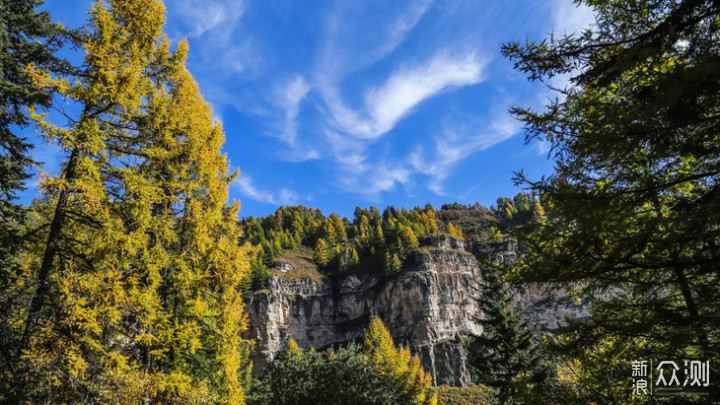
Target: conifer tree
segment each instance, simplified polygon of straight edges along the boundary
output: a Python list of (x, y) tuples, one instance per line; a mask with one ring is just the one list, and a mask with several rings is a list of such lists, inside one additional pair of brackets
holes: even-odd
[(447, 230), (447, 232), (449, 235), (459, 239), (464, 239), (463, 235), (462, 230), (461, 228), (456, 226), (451, 223), (448, 223)]
[(354, 267), (358, 265), (359, 265), (360, 261), (357, 251), (354, 247), (353, 249), (352, 247), (348, 264), (350, 267)]
[(492, 243), (501, 243), (503, 240), (503, 236), (501, 231), (495, 226), (491, 226), (489, 231), (488, 240)]
[[(575, 287), (590, 304), (592, 316), (566, 330), (566, 350), (572, 356), (617, 342), (638, 341), (627, 353), (634, 358), (665, 358), (683, 352), (718, 366), (720, 349), (720, 288), (720, 235), (720, 71), (718, 67), (720, 20), (720, 5), (716, 0), (650, 1), (575, 1), (593, 9), (595, 25), (585, 31), (535, 42), (509, 43), (502, 49), (532, 81), (565, 74), (572, 75), (570, 82), (543, 111), (516, 107), (511, 111), (526, 124), (528, 141), (536, 139), (551, 143), (556, 173), (536, 182), (519, 173), (517, 181), (531, 187), (553, 211), (545, 226), (519, 235), (528, 250), (514, 273), (524, 281), (553, 283), (558, 287)], [(589, 395), (574, 402), (603, 402), (612, 397), (626, 382), (607, 370), (583, 377)], [(718, 386), (710, 387), (713, 396), (720, 397)]]
[(23, 218), (23, 209), (15, 203), (16, 192), (22, 189), (23, 182), (28, 176), (27, 169), (33, 163), (28, 154), (30, 146), (14, 132), (11, 126), (22, 127), (28, 125), (28, 118), (23, 109), (28, 106), (49, 107), (52, 96), (52, 92), (39, 88), (31, 79), (26, 69), (27, 65), (39, 66), (45, 69), (59, 70), (63, 64), (53, 55), (59, 45), (58, 26), (53, 23), (46, 12), (39, 12), (35, 9), (43, 2), (36, 0), (4, 0), (0, 6), (0, 260), (5, 259), (8, 252), (2, 250), (9, 248), (17, 238), (12, 227), (7, 225), (11, 222), (20, 222)]
[(270, 274), (265, 265), (260, 261), (256, 260), (251, 263), (251, 283), (250, 287), (252, 291), (256, 291), (261, 290), (267, 287), (267, 279), (269, 278)]
[(401, 233), (402, 245), (404, 246), (406, 253), (414, 252), (418, 249), (419, 245), (417, 238), (415, 234), (411, 228), (405, 227)]
[(385, 237), (383, 229), (380, 225), (377, 225), (373, 234), (373, 239), (372, 243), (378, 246), (384, 246), (385, 242)]
[(532, 222), (542, 225), (546, 223), (547, 219), (546, 215), (545, 210), (539, 201), (534, 201), (532, 209)]
[(323, 238), (319, 238), (316, 243), (316, 245), (313, 254), (313, 259), (316, 264), (321, 267), (326, 266), (330, 260), (329, 256), (328, 247)]
[(35, 215), (45, 233), (27, 252), (19, 282), (27, 286), (28, 309), (15, 315), (21, 322), (17, 380), (12, 399), (33, 402), (174, 403), (178, 402), (239, 404), (243, 402), (242, 372), (249, 345), (238, 336), (245, 327), (241, 289), (249, 271), (244, 248), (237, 247), (237, 204), (226, 206), (229, 181), (228, 161), (219, 151), (224, 137), (185, 66), (187, 43), (181, 42), (173, 53), (163, 32), (164, 6), (159, 0), (120, 0), (94, 3), (85, 37), (85, 62), (77, 76), (55, 76), (37, 68), (30, 72), (38, 86), (56, 91), (81, 106), (78, 116), (63, 124), (52, 123), (45, 114), (31, 113), (47, 141), (57, 142), (68, 155), (60, 174), (43, 181), (44, 198), (35, 204)]
[(336, 245), (338, 238), (339, 233), (331, 221), (326, 221), (324, 229), (323, 238), (330, 246)]
[(52, 22), (49, 14), (35, 10), (43, 2), (36, 0), (5, 0), (0, 5), (0, 371), (0, 392), (8, 392), (12, 388), (4, 384), (13, 380), (13, 360), (18, 343), (16, 331), (10, 321), (13, 316), (12, 309), (21, 304), (23, 294), (13, 285), (17, 268), (16, 255), (22, 238), (19, 232), (21, 225), (25, 222), (26, 210), (16, 203), (17, 192), (23, 189), (23, 183), (29, 176), (28, 169), (33, 162), (29, 155), (30, 145), (16, 133), (17, 129), (27, 126), (29, 120), (23, 109), (27, 107), (49, 107), (53, 93), (36, 86), (25, 68), (30, 64), (54, 71), (60, 70), (64, 64), (55, 57), (54, 53), (60, 45), (59, 27)]
[(386, 252), (384, 260), (384, 270), (387, 275), (395, 275), (401, 272), (402, 268), (402, 262), (399, 257), (397, 253)]
[(529, 322), (524, 311), (513, 308), (514, 296), (509, 290), (508, 285), (501, 280), (497, 271), (489, 270), (483, 273), (482, 293), (478, 300), (478, 308), (481, 315), (475, 319), (483, 328), (483, 334), (472, 337), (476, 352), (471, 356), (470, 363), (475, 369), (480, 383), (499, 389), (499, 403), (504, 404), (515, 397), (518, 390), (529, 391), (520, 385), (545, 384), (550, 375), (550, 370), (544, 360), (537, 328)]
[(336, 245), (332, 253), (332, 257), (329, 258), (330, 260), (333, 264), (334, 268), (339, 269), (344, 262), (343, 261), (343, 252), (339, 245)]
[(375, 316), (371, 321), (364, 338), (364, 349), (381, 368), (389, 379), (400, 380), (406, 388), (410, 396), (410, 403), (422, 405), (433, 405), (437, 403), (437, 398), (428, 391), (432, 379), (421, 367), (419, 358), (411, 355), (408, 348), (396, 348), (389, 333), (380, 319)]
[(342, 221), (338, 215), (333, 212), (328, 218), (328, 224), (332, 225), (336, 233), (333, 239), (329, 239), (331, 243), (335, 243), (339, 244), (347, 241), (347, 237), (346, 228)]

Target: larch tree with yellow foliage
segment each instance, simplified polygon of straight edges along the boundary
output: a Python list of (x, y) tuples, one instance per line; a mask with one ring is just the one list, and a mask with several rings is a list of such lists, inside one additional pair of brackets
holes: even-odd
[(165, 6), (158, 0), (98, 0), (92, 7), (89, 26), (80, 34), (86, 60), (71, 76), (55, 76), (30, 66), (30, 74), (38, 86), (57, 92), (79, 112), (62, 123), (52, 122), (46, 114), (30, 112), (41, 135), (67, 153), (60, 175), (45, 176), (41, 186), (42, 198), (34, 202), (28, 234), (36, 235), (20, 257), (21, 265), (16, 276), (18, 290), (23, 291), (28, 305), (13, 312), (17, 343), (11, 392), (1, 397), (5, 403), (203, 403), (243, 404), (249, 342), (239, 338), (246, 325), (240, 288), (249, 273), (245, 247), (238, 247), (237, 204), (226, 206), (231, 176), (226, 156), (219, 152), (225, 136), (185, 65), (187, 45), (183, 40), (173, 52), (163, 32)]
[(364, 349), (381, 369), (386, 377), (400, 382), (406, 387), (406, 391), (412, 404), (427, 405), (437, 405), (437, 398), (430, 394), (431, 376), (424, 371), (417, 356), (411, 356), (409, 349), (404, 347), (396, 348), (389, 333), (380, 319), (376, 317), (372, 321), (366, 332), (364, 340)]
[(447, 232), (449, 235), (459, 239), (464, 239), (463, 235), (462, 230), (460, 227), (456, 226), (451, 223), (448, 223), (447, 228)]

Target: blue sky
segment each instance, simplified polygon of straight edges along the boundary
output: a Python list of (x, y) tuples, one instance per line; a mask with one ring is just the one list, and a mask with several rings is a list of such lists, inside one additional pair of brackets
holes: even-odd
[[(451, 202), (492, 204), (498, 196), (511, 196), (519, 191), (511, 182), (512, 172), (522, 169), (535, 179), (553, 170), (544, 144), (524, 145), (523, 127), (506, 112), (511, 104), (540, 107), (549, 96), (543, 83), (531, 83), (498, 53), (501, 45), (511, 40), (542, 39), (552, 32), (560, 34), (586, 27), (592, 20), (592, 13), (565, 0), (497, 0), (473, 1), (451, 0), (364, 1), (216, 0), (167, 0), (167, 33), (174, 42), (186, 37), (190, 44), (189, 67), (226, 131), (225, 150), (233, 166), (242, 172), (231, 188), (231, 198), (242, 202), (242, 216), (268, 214), (281, 205), (303, 204), (350, 216), (355, 206), (404, 207)], [(44, 8), (68, 27), (84, 24), (90, 1), (47, 0)], [(62, 157), (52, 145), (41, 144), (31, 135), (37, 145), (34, 154), (48, 173), (55, 173)], [(32, 189), (24, 193), (25, 200), (35, 193)], [(564, 85), (562, 77), (553, 84)]]

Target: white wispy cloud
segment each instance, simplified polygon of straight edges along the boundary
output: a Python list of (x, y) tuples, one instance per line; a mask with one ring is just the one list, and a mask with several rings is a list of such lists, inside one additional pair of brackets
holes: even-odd
[(415, 171), (429, 176), (428, 189), (438, 195), (445, 195), (443, 184), (458, 163), (477, 152), (491, 147), (517, 134), (521, 128), (521, 124), (506, 114), (500, 114), (496, 120), (483, 130), (475, 133), (469, 127), (468, 122), (448, 124), (435, 139), (433, 152), (426, 154), (422, 147), (418, 147), (409, 157), (408, 161)]
[(329, 109), (330, 119), (326, 124), (332, 129), (326, 130), (326, 137), (333, 158), (339, 167), (338, 179), (341, 187), (347, 190), (371, 195), (390, 190), (399, 184), (406, 184), (417, 170), (411, 163), (374, 156), (368, 156), (368, 149), (394, 128), (400, 120), (411, 114), (418, 105), (443, 91), (479, 83), (483, 80), (483, 72), (486, 62), (474, 52), (457, 53), (452, 55), (447, 51), (440, 51), (423, 63), (399, 67), (380, 85), (369, 87), (364, 93), (362, 108), (356, 110), (348, 108), (340, 97), (338, 88), (331, 86), (321, 89), (325, 102)]
[(275, 203), (275, 199), (272, 193), (267, 191), (258, 189), (253, 183), (251, 178), (247, 175), (239, 175), (232, 184), (244, 195), (254, 200), (262, 202), (271, 203)]
[[(194, 71), (202, 77), (205, 73), (212, 71), (213, 79), (217, 81), (221, 78), (228, 78), (240, 73), (249, 75), (262, 65), (262, 59), (253, 47), (253, 37), (248, 33), (244, 32), (242, 21), (247, 11), (247, 5), (245, 1), (239, 0), (178, 0), (173, 5), (172, 11), (178, 17), (177, 21), (184, 37), (189, 37), (190, 41)], [(221, 87), (214, 92), (224, 93), (225, 89)], [(212, 94), (211, 99), (219, 98), (224, 96)]]
[(293, 190), (286, 188), (281, 188), (278, 194), (278, 199), (279, 204), (284, 205), (293, 205), (297, 203), (299, 197), (298, 193)]
[[(287, 78), (279, 80), (270, 94), (271, 101), (274, 106), (273, 112), (266, 112), (265, 115), (270, 127), (269, 135), (278, 139), (285, 144), (283, 148), (276, 150), (276, 156), (287, 162), (299, 162), (320, 159), (321, 155), (314, 139), (302, 139), (298, 142), (299, 118), (302, 104), (312, 87), (300, 73)], [(315, 134), (315, 138), (322, 137), (322, 134)]]
[(193, 0), (180, 0), (173, 3), (184, 17), (185, 23), (190, 25), (193, 28), (189, 35), (195, 37), (200, 36), (207, 32), (215, 29), (226, 23), (236, 24), (244, 14), (245, 8), (243, 2), (239, 1), (205, 0), (201, 1)]
[[(347, 171), (361, 174), (365, 160), (363, 153), (368, 146), (393, 129), (400, 120), (412, 112), (414, 108), (424, 101), (445, 90), (478, 83), (483, 80), (482, 73), (485, 61), (473, 52), (450, 56), (448, 51), (441, 51), (424, 63), (397, 68), (381, 85), (370, 87), (364, 93), (364, 107), (358, 111), (347, 107), (339, 95), (339, 88), (327, 84), (321, 91), (331, 114), (326, 124), (332, 130), (326, 130), (326, 139), (330, 155)], [(299, 105), (305, 97), (310, 88), (308, 84), (302, 76), (296, 76), (292, 80), (283, 82), (275, 96), (284, 113), (283, 131), (280, 137), (290, 145), (295, 146)], [(302, 156), (306, 159), (321, 157), (314, 148)], [(289, 160), (300, 160), (294, 152)]]
[[(326, 16), (324, 27), (324, 42), (323, 49), (317, 62), (317, 71), (323, 76), (320, 81), (336, 82), (351, 73), (365, 68), (388, 56), (402, 43), (427, 11), (433, 0), (419, 0), (393, 3), (381, 2), (369, 0), (361, 2), (337, 2), (334, 9)], [(381, 8), (383, 13), (377, 13)], [(368, 30), (370, 24), (372, 29)]]
[[(346, 77), (356, 71), (361, 70), (383, 59), (393, 52), (405, 39), (428, 9), (433, 0), (421, 0), (403, 3), (395, 8), (384, 6), (385, 13), (377, 14), (378, 4), (366, 3), (338, 3), (338, 7), (327, 16), (324, 32), (325, 41), (315, 69), (314, 82), (320, 92), (329, 111), (330, 121), (329, 125), (338, 131), (370, 138), (378, 136), (378, 126), (388, 128), (389, 122), (378, 123), (371, 114), (378, 112), (372, 106), (366, 105), (363, 110), (357, 111), (347, 106), (341, 94), (341, 84)], [(371, 88), (366, 93), (366, 104), (370, 92), (379, 90)], [(368, 30), (368, 24), (372, 24), (372, 30)]]
[(474, 52), (450, 56), (448, 51), (439, 51), (427, 62), (412, 66), (401, 67), (394, 71), (383, 84), (366, 90), (364, 96), (364, 108), (359, 111), (348, 108), (340, 96), (337, 88), (327, 85), (321, 89), (332, 115), (332, 124), (338, 131), (362, 138), (369, 139), (377, 138), (387, 133), (404, 117), (423, 101), (447, 89), (476, 84), (483, 80), (482, 72), (486, 62)]
[(410, 68), (404, 68), (397, 71), (381, 86), (368, 91), (365, 96), (365, 102), (367, 106), (371, 124), (371, 132), (362, 134), (371, 137), (382, 135), (394, 127), (397, 122), (423, 101), (435, 95), (445, 89), (476, 84), (482, 81), (482, 72), (485, 62), (473, 52), (457, 57), (449, 56), (446, 52), (441, 52), (433, 57), (428, 63)]
[(395, 188), (398, 184), (402, 185), (407, 184), (414, 172), (405, 162), (392, 161), (385, 159), (372, 162), (363, 162), (361, 171), (355, 171), (350, 168), (353, 166), (344, 166), (338, 178), (339, 185), (346, 191), (361, 194), (367, 199), (378, 199), (381, 192), (389, 191)]
[(427, 11), (433, 0), (421, 0), (414, 3), (410, 2), (408, 8), (395, 20), (388, 27), (383, 36), (385, 39), (372, 55), (371, 59), (381, 59), (390, 53), (402, 43), (407, 35), (416, 25), (422, 17)]
[(297, 203), (299, 196), (295, 191), (288, 188), (282, 188), (278, 191), (277, 195), (269, 191), (260, 189), (253, 184), (252, 178), (248, 175), (242, 174), (235, 179), (232, 185), (239, 190), (241, 194), (256, 201), (279, 205), (293, 205)]
[(276, 88), (274, 97), (278, 102), (279, 107), (283, 110), (284, 119), (282, 131), (278, 136), (289, 144), (294, 145), (296, 140), (298, 127), (297, 120), (300, 109), (300, 105), (310, 89), (310, 87), (302, 75), (296, 75), (288, 80), (283, 80)]
[[(346, 146), (341, 149), (343, 153), (336, 153), (336, 160), (339, 165), (338, 184), (344, 190), (362, 194), (368, 199), (379, 199), (379, 193), (392, 190), (399, 186), (407, 186), (413, 184), (413, 175), (420, 174), (428, 176), (427, 189), (438, 195), (445, 196), (444, 183), (458, 164), (473, 154), (491, 147), (512, 137), (520, 132), (521, 124), (507, 114), (498, 113), (495, 120), (478, 132), (477, 128), (483, 126), (474, 120), (460, 120), (447, 123), (443, 129), (433, 140), (429, 148), (419, 145), (406, 157), (393, 159), (387, 156), (375, 157), (368, 157), (369, 153), (361, 147), (357, 151), (351, 146)], [(341, 138), (336, 138), (335, 142), (340, 142)]]
[(365, 177), (366, 182), (358, 184), (358, 190), (366, 194), (376, 194), (383, 191), (388, 191), (395, 187), (396, 184), (405, 184), (409, 179), (412, 172), (409, 168), (401, 166), (393, 166), (387, 162), (380, 162), (374, 166), (370, 175)]
[(356, 173), (362, 173), (365, 169), (365, 150), (369, 143), (361, 139), (357, 139), (352, 137), (348, 137), (333, 130), (325, 129), (325, 136), (330, 148), (330, 154), (345, 170)]
[(378, 156), (372, 153), (368, 152), (367, 148), (371, 146), (371, 142), (367, 140), (344, 136), (334, 131), (327, 131), (326, 135), (332, 150), (332, 158), (337, 168), (336, 178), (337, 186), (346, 191), (361, 194), (366, 198), (372, 200), (379, 200), (379, 193), (393, 189), (398, 184), (405, 184), (410, 180), (413, 170), (406, 162), (386, 156)]

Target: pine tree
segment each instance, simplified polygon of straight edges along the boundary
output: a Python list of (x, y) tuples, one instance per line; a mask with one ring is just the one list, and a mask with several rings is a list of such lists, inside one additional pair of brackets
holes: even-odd
[(53, 23), (47, 13), (35, 11), (42, 2), (35, 0), (5, 0), (0, 5), (0, 371), (0, 392), (9, 392), (12, 387), (5, 384), (14, 380), (14, 359), (17, 355), (18, 335), (14, 325), (10, 321), (14, 315), (12, 309), (22, 305), (24, 291), (18, 290), (14, 284), (17, 268), (16, 254), (22, 239), (19, 231), (26, 218), (26, 210), (16, 203), (17, 192), (23, 189), (23, 183), (29, 177), (28, 168), (33, 163), (29, 155), (30, 145), (15, 133), (13, 127), (24, 127), (29, 123), (27, 115), (23, 111), (25, 107), (49, 107), (53, 92), (38, 87), (33, 81), (25, 68), (30, 64), (50, 70), (59, 70), (64, 64), (53, 56), (59, 45), (58, 27)]
[(324, 224), (324, 231), (323, 235), (324, 235), (323, 239), (331, 246), (336, 245), (339, 235), (339, 234), (335, 227), (331, 221), (326, 221)]
[(351, 251), (349, 260), (348, 264), (351, 268), (359, 265), (360, 261), (358, 254), (355, 248), (352, 248)]
[(258, 291), (267, 288), (267, 279), (269, 278), (270, 274), (265, 265), (260, 261), (253, 261), (251, 265), (251, 283), (250, 287), (251, 291)]
[(532, 221), (533, 223), (542, 225), (546, 223), (547, 219), (545, 212), (545, 210), (539, 201), (535, 201), (533, 205), (532, 212)]
[(483, 334), (472, 337), (476, 352), (470, 359), (470, 365), (474, 367), (480, 383), (499, 389), (499, 403), (503, 404), (516, 397), (518, 390), (529, 391), (526, 387), (520, 386), (535, 383), (545, 383), (551, 372), (544, 360), (537, 328), (529, 322), (524, 311), (513, 308), (514, 298), (507, 284), (501, 281), (497, 271), (487, 270), (483, 276), (482, 293), (478, 300), (480, 316), (475, 319), (483, 328)]
[(261, 245), (260, 253), (262, 254), (263, 263), (266, 267), (270, 267), (274, 265), (276, 256), (275, 257), (274, 249), (268, 240), (264, 240)]
[(339, 269), (344, 262), (343, 255), (343, 251), (339, 245), (336, 245), (332, 252), (332, 256), (330, 257), (330, 261), (335, 269)]
[(347, 241), (347, 237), (346, 228), (344, 224), (338, 215), (333, 212), (328, 218), (328, 223), (333, 226), (336, 233), (331, 240), (329, 235), (328, 237), (332, 244), (333, 243), (341, 244)]
[[(0, 90), (0, 160), (0, 227), (0, 249), (8, 249), (17, 238), (14, 229), (8, 226), (11, 221), (20, 222), (23, 218), (23, 209), (14, 202), (17, 191), (23, 189), (23, 181), (28, 178), (27, 168), (33, 163), (28, 154), (30, 145), (12, 131), (12, 125), (22, 127), (28, 125), (28, 118), (22, 109), (29, 106), (42, 107), (49, 107), (53, 92), (38, 87), (31, 79), (26, 69), (27, 64), (58, 71), (63, 63), (53, 56), (59, 45), (58, 25), (53, 24), (47, 12), (39, 12), (35, 9), (43, 2), (36, 0), (5, 0), (0, 7)], [(6, 258), (4, 253), (0, 257)]]
[(411, 228), (405, 227), (401, 233), (401, 238), (405, 253), (409, 253), (414, 252), (418, 249), (419, 245), (417, 238), (415, 234)]
[(373, 245), (378, 246), (376, 247), (384, 246), (386, 242), (385, 241), (385, 237), (383, 229), (380, 225), (377, 225), (373, 234), (373, 239), (372, 241)]
[(385, 274), (390, 275), (395, 275), (400, 273), (402, 269), (402, 262), (399, 257), (397, 253), (385, 252), (384, 267)]
[(488, 240), (489, 242), (494, 243), (499, 243), (503, 242), (503, 236), (501, 231), (495, 226), (491, 226), (489, 231)]
[(241, 289), (249, 271), (244, 248), (237, 247), (237, 204), (225, 207), (230, 180), (227, 158), (219, 152), (224, 136), (185, 65), (187, 43), (181, 42), (173, 53), (163, 32), (164, 5), (154, 0), (97, 1), (92, 7), (90, 24), (80, 37), (85, 38), (85, 61), (76, 76), (54, 76), (36, 67), (29, 73), (38, 86), (56, 91), (81, 106), (80, 113), (66, 124), (54, 124), (46, 115), (30, 112), (46, 139), (59, 144), (68, 155), (60, 175), (48, 177), (43, 183), (44, 197), (34, 205), (35, 215), (45, 238), (28, 247), (19, 282), (27, 287), (28, 309), (15, 315), (21, 328), (14, 401), (22, 398), (30, 402), (73, 402), (88, 401), (108, 403), (148, 402), (243, 403), (242, 381), (248, 345), (238, 336), (245, 327)]
[(517, 211), (527, 211), (531, 209), (531, 204), (530, 206), (531, 201), (528, 193), (518, 193), (513, 199), (513, 203)]
[(313, 260), (318, 266), (323, 267), (327, 265), (330, 260), (328, 251), (328, 247), (323, 238), (319, 238), (316, 243), (315, 248), (313, 254)]

